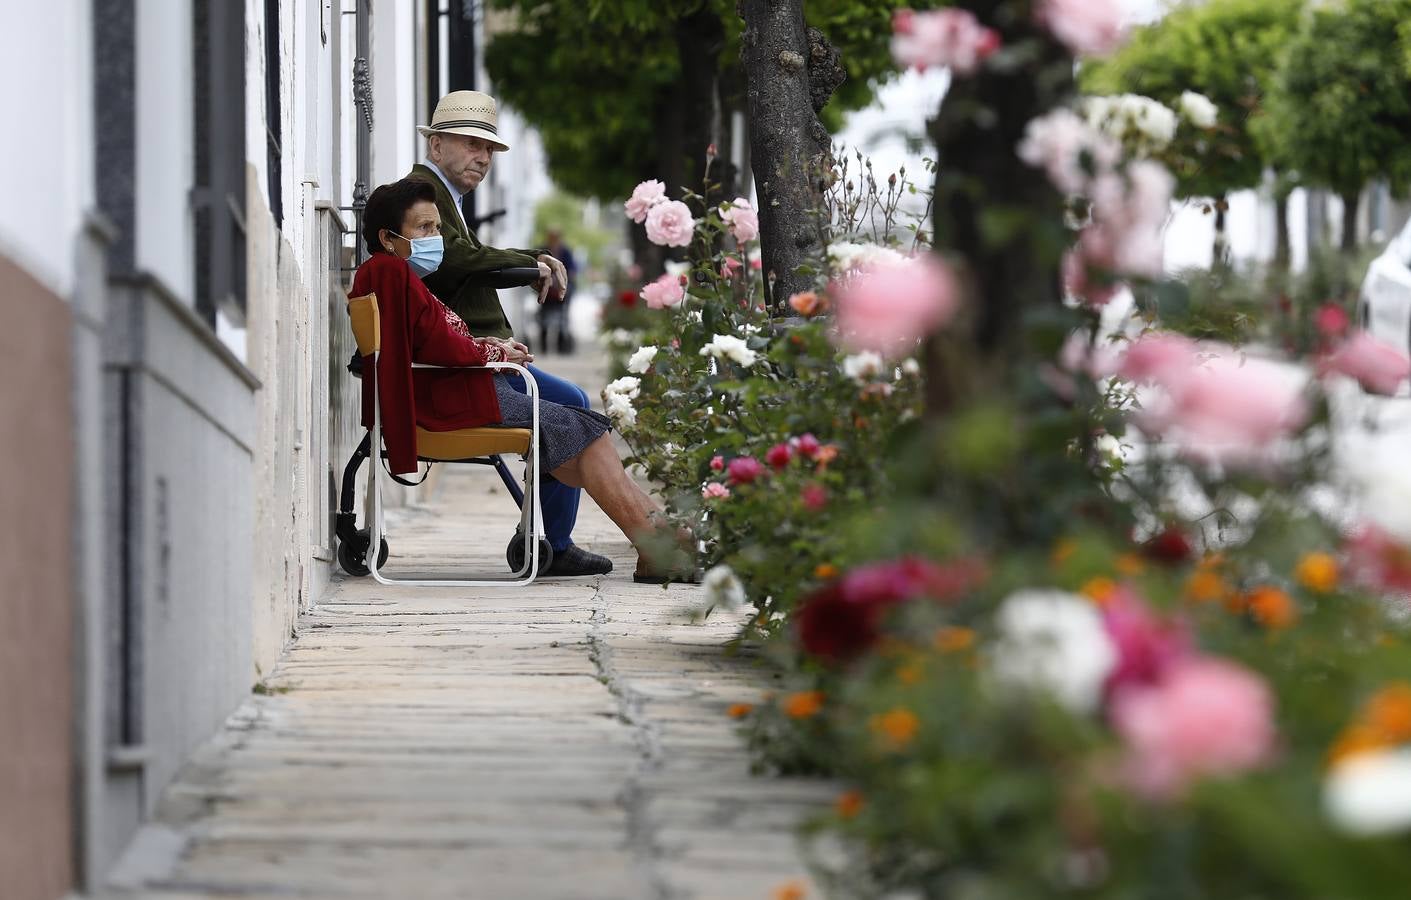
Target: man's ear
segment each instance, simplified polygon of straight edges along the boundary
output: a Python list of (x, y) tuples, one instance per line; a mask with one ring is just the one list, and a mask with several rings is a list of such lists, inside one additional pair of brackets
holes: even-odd
[(428, 137), (428, 155), (434, 161), (439, 157), (439, 153), (442, 137), (437, 134), (433, 134)]

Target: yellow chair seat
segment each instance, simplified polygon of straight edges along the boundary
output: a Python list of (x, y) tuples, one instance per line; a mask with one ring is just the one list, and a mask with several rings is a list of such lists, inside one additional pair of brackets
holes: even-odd
[(488, 456), (498, 454), (528, 454), (531, 442), (531, 433), (529, 429), (497, 427), (477, 427), (444, 432), (434, 432), (418, 427), (416, 431), (417, 450), (419, 458), (442, 461), (450, 461)]

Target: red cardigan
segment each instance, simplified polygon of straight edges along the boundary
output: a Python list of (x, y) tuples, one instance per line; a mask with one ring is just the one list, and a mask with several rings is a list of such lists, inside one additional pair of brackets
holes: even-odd
[[(477, 366), (505, 359), (500, 347), (473, 338), (461, 319), (430, 293), (405, 260), (388, 253), (375, 253), (357, 269), (349, 297), (377, 294), (381, 328), (381, 347), (377, 375), (381, 420), (390, 469), (395, 475), (417, 470), (416, 425), (431, 431), (447, 431), (499, 423), (502, 419), (490, 370), (460, 371), (412, 370), (411, 362), (445, 366)], [(373, 417), (371, 378), (363, 377), (362, 417), (364, 426), (371, 428)]]

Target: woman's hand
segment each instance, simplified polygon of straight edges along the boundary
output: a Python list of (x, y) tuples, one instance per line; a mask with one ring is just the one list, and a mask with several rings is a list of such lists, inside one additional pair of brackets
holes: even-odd
[(505, 361), (518, 364), (526, 364), (532, 362), (534, 358), (526, 345), (512, 339), (491, 338), (485, 338), (485, 340), (500, 347), (505, 357)]

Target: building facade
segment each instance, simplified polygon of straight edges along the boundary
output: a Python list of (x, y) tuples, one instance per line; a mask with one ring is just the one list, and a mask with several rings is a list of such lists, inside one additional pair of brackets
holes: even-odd
[[(374, 185), (402, 176), (424, 151), (414, 128), (447, 88), (486, 85), (477, 52), (484, 35), (477, 4), (456, 0), (52, 0), (18, 6), (0, 40), (0, 63), (11, 130), (0, 165), (0, 376), (0, 410), (9, 424), (0, 457), (12, 476), (0, 482), (0, 507), (7, 519), (0, 560), (7, 628), (0, 638), (0, 797), (0, 884), (17, 900), (96, 892), (124, 857), (164, 789), (195, 747), (212, 735), (280, 657), (298, 621), (333, 576), (335, 486), (357, 437), (356, 386), (343, 368), (354, 349), (342, 305), (358, 253), (357, 210)], [(536, 181), (491, 171), (486, 200), (515, 212), (482, 232), (487, 241), (525, 246)], [(503, 117), (529, 159), (538, 151), (510, 112)]]

